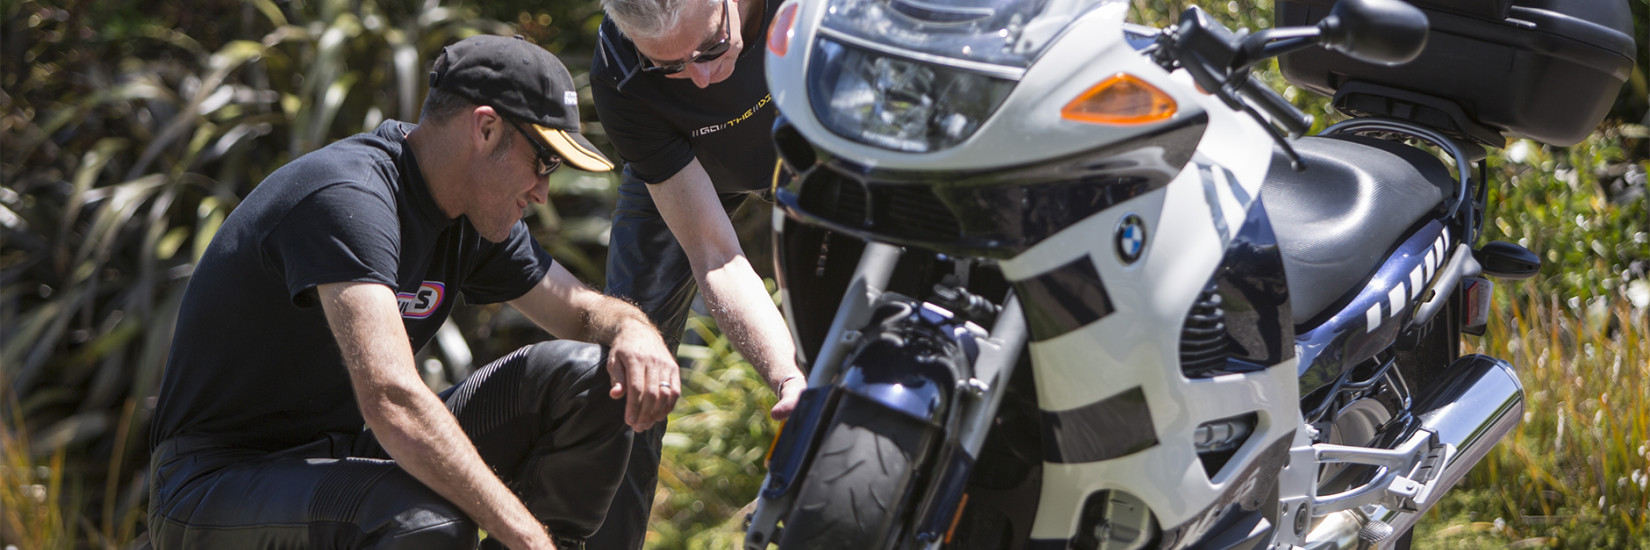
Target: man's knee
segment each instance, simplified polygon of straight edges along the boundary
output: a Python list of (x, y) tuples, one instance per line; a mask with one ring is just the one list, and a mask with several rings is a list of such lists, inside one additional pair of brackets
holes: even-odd
[(438, 514), (423, 519), (445, 518), (432, 522), (420, 522), (401, 531), (371, 547), (374, 550), (472, 550), (477, 548), (478, 536), (478, 529), (476, 524), (460, 513)]
[(556, 340), (532, 345), (527, 350), (524, 367), (528, 370), (530, 378), (547, 381), (561, 390), (571, 390), (575, 393), (582, 393), (595, 389), (604, 392), (610, 385), (610, 378), (606, 370), (606, 349), (599, 345), (569, 340)]
[(423, 550), (476, 549), (478, 541), (478, 525), (456, 506), (401, 470), (384, 477), (370, 488), (358, 511), (358, 523), (362, 528), (367, 548), (374, 550)]

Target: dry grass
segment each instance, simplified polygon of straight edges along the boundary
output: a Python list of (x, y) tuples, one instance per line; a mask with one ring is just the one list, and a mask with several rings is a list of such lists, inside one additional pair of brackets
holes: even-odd
[(1625, 295), (1595, 298), (1576, 308), (1554, 296), (1525, 291), (1507, 303), (1473, 351), (1504, 356), (1516, 365), (1528, 394), (1524, 420), (1419, 527), (1417, 544), (1422, 548), (1493, 548), (1516, 547), (1588, 548), (1650, 548), (1650, 528), (1646, 517), (1650, 502), (1650, 346), (1650, 325), (1645, 308), (1635, 307)]

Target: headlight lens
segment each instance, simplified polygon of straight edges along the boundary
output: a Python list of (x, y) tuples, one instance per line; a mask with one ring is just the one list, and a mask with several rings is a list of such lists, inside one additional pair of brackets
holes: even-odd
[(969, 138), (1002, 103), (1014, 85), (1013, 81), (913, 60), (857, 47), (819, 36), (809, 68), (809, 96), (815, 115), (833, 132), (847, 139), (892, 150), (911, 152), (932, 152), (953, 146)]

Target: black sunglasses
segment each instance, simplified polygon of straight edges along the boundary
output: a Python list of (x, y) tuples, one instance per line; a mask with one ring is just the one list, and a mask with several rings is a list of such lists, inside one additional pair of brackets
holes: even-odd
[(547, 177), (556, 170), (563, 162), (561, 157), (542, 144), (531, 134), (514, 121), (508, 118), (501, 117), (522, 134), (534, 149), (537, 163), (537, 172), (540, 177)]
[(647, 59), (651, 66), (642, 68), (642, 72), (655, 72), (667, 75), (676, 74), (685, 70), (688, 64), (695, 63), (703, 63), (715, 60), (725, 54), (730, 48), (731, 33), (729, 29), (730, 22), (729, 15), (731, 8), (728, 4), (728, 0), (723, 0), (723, 18), (720, 31), (721, 39), (713, 45), (703, 49), (696, 55), (686, 61), (664, 65), (653, 64), (653, 60)]

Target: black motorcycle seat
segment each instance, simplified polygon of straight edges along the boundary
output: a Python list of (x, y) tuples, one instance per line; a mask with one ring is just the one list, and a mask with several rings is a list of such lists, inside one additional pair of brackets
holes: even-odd
[(1300, 138), (1292, 144), (1305, 163), (1305, 171), (1296, 172), (1281, 151), (1276, 151), (1260, 194), (1280, 247), (1296, 327), (1310, 328), (1322, 322), (1327, 309), (1363, 287), (1398, 241), (1428, 213), (1444, 207), (1445, 198), (1454, 196), (1457, 183), (1442, 162), (1428, 152), (1397, 142), (1357, 136), (1317, 136)]

